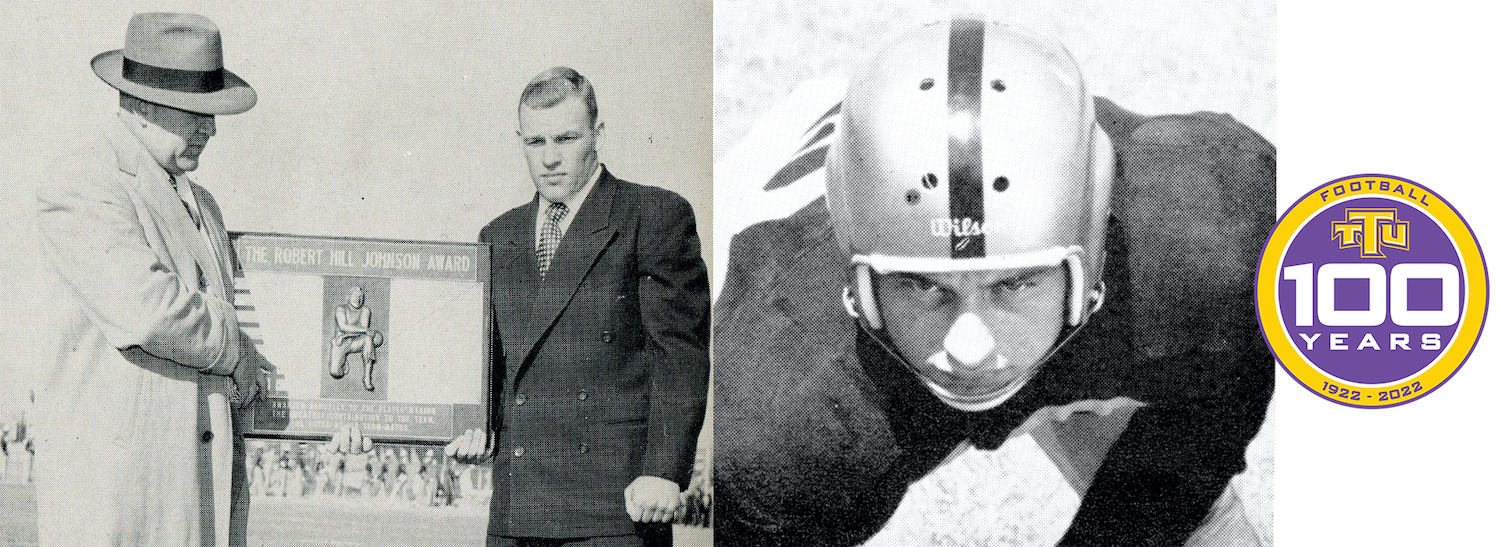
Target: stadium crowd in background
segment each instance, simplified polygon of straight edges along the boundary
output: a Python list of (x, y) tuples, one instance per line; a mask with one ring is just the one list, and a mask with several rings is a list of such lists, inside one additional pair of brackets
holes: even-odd
[(456, 463), (432, 448), (405, 446), (381, 446), (363, 454), (342, 454), (323, 443), (259, 441), (252, 443), (245, 463), (252, 497), (380, 500), (422, 506), (445, 506), (487, 504), (492, 489), (488, 466)]
[[(257, 440), (250, 442), (245, 464), (252, 498), (341, 499), (421, 506), (464, 506), (487, 507), (492, 493), (492, 466), (460, 463), (432, 447), (410, 446), (377, 446), (368, 452), (348, 455), (332, 448), (334, 443)], [(694, 526), (711, 526), (713, 495), (701, 453), (671, 522)]]

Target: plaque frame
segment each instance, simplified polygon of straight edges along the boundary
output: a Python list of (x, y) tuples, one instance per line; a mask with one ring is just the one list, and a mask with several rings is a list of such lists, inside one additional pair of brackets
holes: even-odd
[[(251, 294), (251, 287), (261, 283), (251, 279), (269, 273), (321, 278), (325, 289), (322, 323), (326, 332), (332, 322), (329, 304), (340, 296), (326, 293), (327, 289), (381, 280), (450, 281), (470, 284), (478, 294), (479, 331), (464, 338), (471, 353), (478, 353), (477, 404), (447, 402), (440, 400), (392, 402), (372, 395), (389, 395), (389, 386), (362, 398), (327, 397), (333, 341), (317, 337), (328, 346), (317, 349), (319, 374), (324, 386), (318, 398), (290, 397), (275, 384), (281, 367), (294, 365), (269, 358), (268, 392), (253, 404), (245, 432), (245, 438), (296, 441), (327, 441), (340, 425), (360, 425), (363, 436), (379, 444), (416, 445), (445, 445), (471, 427), (491, 428), (489, 407), (493, 386), (490, 367), (493, 339), (491, 247), (484, 243), (300, 235), (270, 232), (229, 232), (234, 264), (236, 311), (240, 316), (241, 328), (258, 352), (267, 342), (260, 318), (277, 314)], [(401, 425), (376, 423), (398, 408), (409, 413), (408, 418), (433, 420), (411, 431), (399, 431)], [(390, 328), (392, 314), (387, 300), (385, 314), (378, 314), (368, 326), (372, 332)], [(383, 356), (377, 346), (375, 363), (386, 373), (372, 375), (380, 381), (391, 378), (388, 348)], [(301, 420), (292, 416), (318, 413), (360, 417), (350, 420), (327, 419)], [(355, 364), (350, 364), (345, 376), (333, 379), (347, 383), (365, 381)], [(361, 354), (357, 350), (343, 356), (348, 363), (361, 363)], [(383, 291), (364, 289), (372, 296), (380, 292), (388, 299), (393, 291), (387, 284)], [(386, 334), (380, 346), (403, 341)], [(477, 394), (458, 391), (452, 399), (462, 400)], [(378, 254), (354, 259), (356, 250)], [(312, 423), (334, 424), (330, 427), (312, 427)]]

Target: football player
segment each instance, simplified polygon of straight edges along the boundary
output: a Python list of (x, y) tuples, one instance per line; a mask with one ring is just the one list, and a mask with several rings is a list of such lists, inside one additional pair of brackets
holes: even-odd
[[(966, 16), (906, 33), (854, 74), (844, 101), (808, 132), (826, 136), (826, 196), (786, 218), (757, 224), (736, 235), (714, 317), (717, 537), (732, 545), (857, 545), (881, 532), (911, 488), (965, 450), (992, 451), (1023, 435), (1039, 440), (1081, 498), (1059, 542), (1064, 545), (1182, 545), (1201, 527), (1232, 476), (1245, 468), (1245, 449), (1263, 422), (1273, 387), (1273, 360), (1260, 335), (1253, 307), (1253, 265), (1275, 219), (1275, 151), (1268, 142), (1226, 115), (1206, 113), (1143, 118), (1090, 95), (1070, 54), (1056, 41), (1013, 27)], [(934, 527), (983, 531), (1013, 525), (997, 522), (941, 522)], [(1217, 524), (1219, 533), (1249, 533)]]

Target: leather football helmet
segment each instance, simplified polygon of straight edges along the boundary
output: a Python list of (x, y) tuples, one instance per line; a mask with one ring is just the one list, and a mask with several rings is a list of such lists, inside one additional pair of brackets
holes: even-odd
[[(850, 284), (843, 295), (848, 312), (875, 333), (885, 328), (872, 276), (896, 272), (924, 273), (1064, 266), (1068, 276), (1065, 331), (1057, 347), (1102, 304), (1103, 241), (1108, 220), (1114, 160), (1111, 142), (1095, 121), (1094, 102), (1071, 55), (1057, 41), (1016, 27), (966, 16), (919, 27), (895, 40), (853, 75), (842, 109), (843, 124), (829, 153), (827, 203), (837, 240), (851, 258)], [(966, 406), (981, 410), (1000, 403), (987, 401)]]

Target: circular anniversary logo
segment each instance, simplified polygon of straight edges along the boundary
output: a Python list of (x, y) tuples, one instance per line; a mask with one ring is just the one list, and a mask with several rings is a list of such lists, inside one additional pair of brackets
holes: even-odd
[(1465, 361), (1479, 337), (1487, 311), (1487, 272), (1479, 245), (1465, 221), (1449, 203), (1424, 186), (1403, 178), (1385, 175), (1357, 175), (1333, 181), (1306, 194), (1283, 215), (1268, 240), (1257, 273), (1257, 307), (1264, 335), (1282, 366), (1305, 387), (1333, 402), (1363, 408), (1397, 406), (1427, 395), (1447, 381)]

